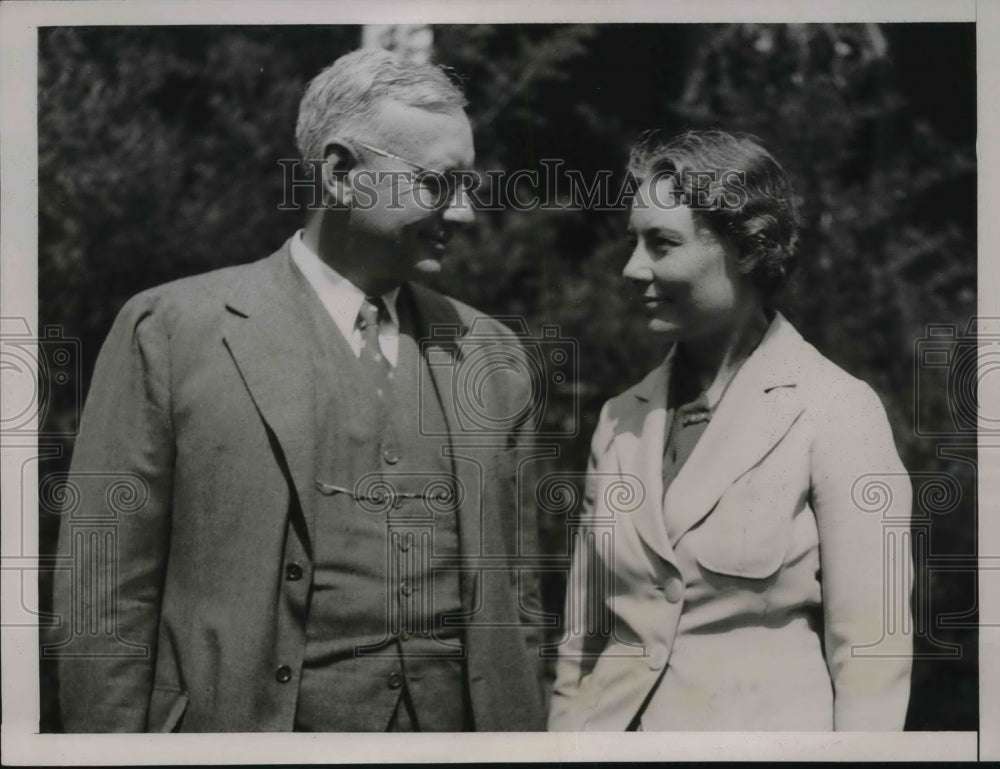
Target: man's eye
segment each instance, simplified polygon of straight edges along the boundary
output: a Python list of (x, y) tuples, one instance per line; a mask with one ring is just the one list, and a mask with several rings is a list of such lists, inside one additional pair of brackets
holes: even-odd
[(440, 206), (448, 203), (451, 199), (450, 188), (447, 180), (442, 174), (431, 171), (424, 171), (418, 175), (417, 180), (426, 191), (428, 200), (433, 206)]

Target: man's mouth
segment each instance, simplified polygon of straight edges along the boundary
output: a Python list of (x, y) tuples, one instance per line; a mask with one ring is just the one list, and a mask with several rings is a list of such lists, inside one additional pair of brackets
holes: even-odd
[(421, 235), (421, 240), (429, 246), (433, 250), (440, 253), (444, 251), (450, 238), (446, 234), (440, 233), (429, 233)]

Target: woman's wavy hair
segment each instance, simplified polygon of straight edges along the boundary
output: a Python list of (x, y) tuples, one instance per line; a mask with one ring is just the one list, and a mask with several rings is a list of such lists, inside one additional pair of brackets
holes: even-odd
[(795, 266), (798, 240), (798, 220), (791, 184), (783, 168), (753, 135), (713, 131), (689, 131), (665, 142), (656, 130), (642, 135), (630, 152), (628, 171), (640, 182), (655, 177), (670, 177), (681, 194), (681, 202), (692, 208), (696, 221), (708, 226), (713, 233), (733, 244), (747, 268), (747, 274), (767, 301), (785, 285)]

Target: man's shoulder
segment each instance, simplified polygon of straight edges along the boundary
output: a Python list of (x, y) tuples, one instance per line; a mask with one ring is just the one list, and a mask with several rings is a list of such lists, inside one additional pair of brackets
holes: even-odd
[(500, 337), (516, 342), (517, 334), (499, 319), (464, 302), (420, 284), (412, 283), (410, 285), (419, 306), (425, 311), (430, 310), (432, 324), (447, 319), (460, 326), (460, 335)]
[(198, 319), (223, 309), (231, 298), (253, 290), (265, 291), (269, 290), (277, 260), (282, 256), (280, 251), (254, 262), (226, 267), (178, 279), (143, 290), (129, 299), (122, 308), (119, 314), (120, 319), (137, 322), (143, 318), (155, 314), (165, 322), (171, 323), (186, 319)]

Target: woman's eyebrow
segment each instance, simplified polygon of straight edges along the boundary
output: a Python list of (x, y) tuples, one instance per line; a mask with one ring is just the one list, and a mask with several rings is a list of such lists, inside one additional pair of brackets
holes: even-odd
[(684, 241), (686, 238), (681, 232), (671, 228), (665, 227), (652, 226), (646, 229), (646, 234), (654, 234), (666, 237), (673, 240), (680, 241)]

